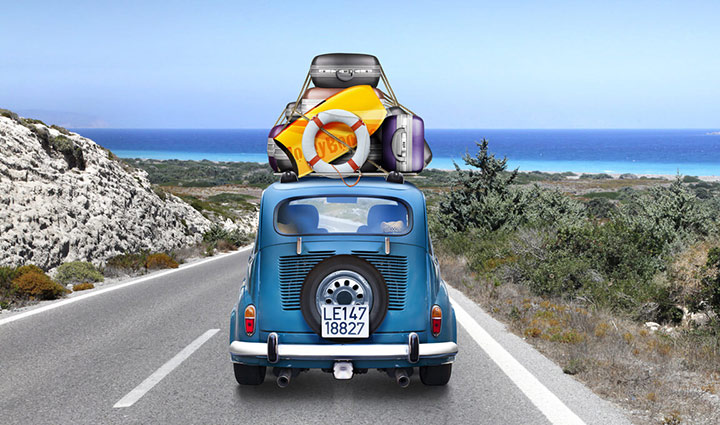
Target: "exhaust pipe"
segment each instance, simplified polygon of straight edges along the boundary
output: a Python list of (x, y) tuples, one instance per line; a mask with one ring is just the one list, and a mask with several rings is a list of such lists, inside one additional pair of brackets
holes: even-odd
[(276, 380), (277, 385), (281, 388), (283, 388), (287, 387), (290, 383), (291, 378), (292, 376), (292, 372), (290, 368), (285, 368), (281, 369)]
[(398, 385), (402, 388), (406, 388), (408, 387), (410, 383), (410, 379), (405, 369), (403, 368), (396, 368), (394, 372), (395, 379)]

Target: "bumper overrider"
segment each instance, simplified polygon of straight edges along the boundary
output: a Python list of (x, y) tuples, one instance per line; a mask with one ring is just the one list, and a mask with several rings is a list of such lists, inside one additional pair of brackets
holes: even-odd
[(271, 333), (266, 343), (258, 342), (233, 341), (230, 346), (230, 354), (234, 356), (249, 357), (265, 359), (270, 363), (275, 363), (281, 360), (405, 360), (415, 364), (421, 359), (428, 358), (449, 357), (457, 354), (458, 348), (456, 342), (420, 343), (417, 333), (409, 333), (407, 344), (281, 344), (276, 333)]

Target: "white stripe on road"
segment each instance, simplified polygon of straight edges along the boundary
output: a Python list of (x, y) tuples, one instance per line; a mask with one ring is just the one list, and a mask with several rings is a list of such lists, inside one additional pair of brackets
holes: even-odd
[(141, 398), (165, 377), (177, 367), (194, 352), (198, 349), (208, 340), (220, 330), (218, 329), (210, 329), (195, 340), (158, 369), (146, 379), (115, 404), (112, 408), (117, 408), (130, 407)]
[(456, 301), (451, 299), (457, 319), (475, 341), (512, 381), (545, 416), (552, 424), (585, 424), (582, 420), (574, 413), (554, 394), (546, 387), (519, 362), (484, 330)]
[(227, 254), (223, 254), (189, 264), (180, 266), (179, 268), (169, 270), (120, 284), (92, 291), (88, 293), (77, 296), (53, 303), (21, 313), (9, 317), (4, 319), (0, 319), (0, 326), (31, 316), (51, 310), (82, 300), (130, 286), (168, 275), (177, 272), (182, 271), (213, 261), (232, 255), (249, 250), (253, 247), (251, 246)]

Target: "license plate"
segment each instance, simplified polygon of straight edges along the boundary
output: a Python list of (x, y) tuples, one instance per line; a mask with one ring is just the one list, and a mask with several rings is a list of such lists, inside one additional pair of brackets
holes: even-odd
[(333, 338), (367, 338), (369, 335), (369, 307), (366, 305), (322, 305), (322, 311), (321, 336)]

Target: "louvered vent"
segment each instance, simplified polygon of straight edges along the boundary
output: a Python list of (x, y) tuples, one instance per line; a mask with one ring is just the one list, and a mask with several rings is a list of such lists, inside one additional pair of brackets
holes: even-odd
[(406, 295), (407, 291), (408, 269), (408, 263), (407, 258), (402, 256), (384, 255), (373, 253), (353, 251), (353, 254), (364, 259), (374, 265), (383, 276), (387, 284), (389, 297), (389, 310), (403, 310), (405, 306)]
[(303, 282), (308, 273), (320, 262), (334, 255), (335, 251), (323, 251), (305, 255), (281, 256), (279, 260), (279, 277), (281, 292), (282, 304), (283, 310), (300, 310), (300, 299)]
[[(320, 262), (334, 255), (335, 251), (324, 251), (305, 255), (282, 256), (279, 260), (279, 270), (282, 304), (283, 310), (300, 310), (300, 299), (303, 282), (308, 273)], [(407, 258), (401, 256), (383, 255), (370, 252), (353, 251), (353, 255), (364, 259), (374, 265), (383, 276), (388, 288), (390, 310), (404, 310), (407, 289), (408, 269)]]

